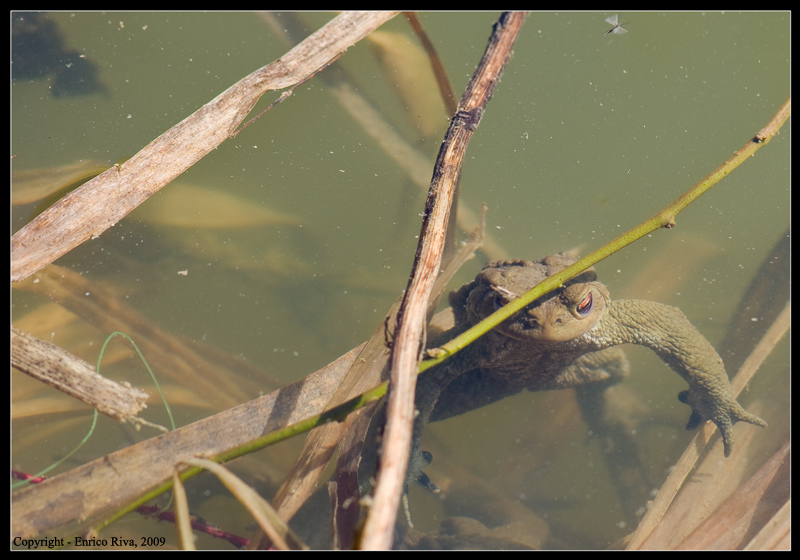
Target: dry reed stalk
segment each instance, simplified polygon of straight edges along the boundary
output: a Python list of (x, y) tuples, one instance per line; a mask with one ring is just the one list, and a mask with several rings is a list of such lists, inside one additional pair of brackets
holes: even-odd
[(36, 338), (17, 329), (12, 326), (12, 366), (21, 371), (79, 400), (101, 412), (121, 422), (142, 423), (136, 415), (146, 407), (147, 393), (135, 388), (121, 385), (96, 373), (93, 366), (53, 344)]
[(372, 508), (367, 518), (361, 547), (367, 549), (389, 549), (392, 543), (396, 516), (404, 486), (409, 454), (414, 413), (414, 391), (419, 350), (423, 346), (423, 335), (428, 303), (441, 261), (451, 207), (466, 147), (511, 55), (513, 44), (528, 13), (503, 13), (495, 25), (485, 53), (463, 95), (439, 153), (433, 174), (412, 274), (404, 299), (398, 312), (397, 328), (393, 342), (384, 444)]

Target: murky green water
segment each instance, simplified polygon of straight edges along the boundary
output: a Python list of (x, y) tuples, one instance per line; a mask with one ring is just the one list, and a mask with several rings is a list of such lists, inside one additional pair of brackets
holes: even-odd
[[(509, 255), (529, 259), (567, 248), (595, 249), (659, 210), (716, 167), (763, 127), (789, 95), (789, 15), (785, 13), (625, 13), (626, 36), (605, 36), (607, 13), (537, 13), (530, 16), (516, 45), (514, 55), (470, 145), (462, 177), (462, 202), (475, 210), (482, 201), (489, 206), (487, 231)], [(301, 225), (264, 226), (210, 231), (159, 227), (139, 219), (135, 214), (57, 262), (106, 285), (162, 328), (244, 358), (287, 383), (312, 372), (368, 338), (405, 285), (412, 261), (425, 194), (338, 105), (320, 78), (314, 78), (237, 137), (226, 142), (177, 180), (204, 189), (225, 191), (254, 206), (297, 217)], [(14, 172), (95, 159), (111, 164), (125, 159), (245, 75), (279, 57), (287, 49), (264, 22), (253, 14), (62, 13), (50, 16), (60, 25), (66, 43), (97, 63), (107, 94), (54, 98), (47, 78), (12, 82), (12, 151)], [(651, 298), (680, 307), (713, 344), (721, 340), (736, 305), (764, 257), (789, 224), (789, 122), (778, 138), (678, 217), (678, 228), (656, 233), (596, 268), (614, 296)], [(543, 459), (526, 442), (525, 430), (536, 432), (557, 396), (527, 394), (431, 429), (469, 468), (499, 482), (503, 490), (554, 522), (552, 546), (602, 547), (625, 534), (606, 484), (599, 454), (588, 445), (579, 417), (563, 435), (568, 453)], [(630, 383), (648, 404), (673, 423), (646, 437), (654, 478), (660, 481), (688, 436), (681, 430), (689, 411), (674, 398), (684, 384), (649, 352), (630, 352), (634, 371)], [(459, 96), (484, 49), (495, 13), (421, 14)], [(365, 95), (410, 142), (417, 142), (368, 46), (356, 45), (339, 62)], [(14, 293), (14, 319), (43, 303), (39, 298)], [(442, 134), (419, 144), (432, 165)], [(189, 408), (178, 412), (182, 424), (206, 416), (210, 411)], [(11, 217), (14, 232), (28, 220), (31, 208), (21, 207)], [(328, 21), (330, 14), (306, 14), (312, 28)], [(470, 262), (460, 280), (470, 278), (486, 259)], [(120, 439), (96, 450), (99, 455), (128, 444)], [(634, 279), (646, 268), (655, 280), (642, 285)], [(788, 346), (772, 366), (779, 372), (786, 365)], [(132, 362), (119, 366), (126, 379), (136, 367)], [(266, 93), (254, 114), (278, 96)], [(385, 28), (407, 31), (399, 18)], [(678, 270), (679, 283), (660, 281)], [(16, 455), (22, 469), (36, 470)], [(509, 417), (525, 425), (508, 427)], [(203, 546), (227, 546), (208, 539)]]

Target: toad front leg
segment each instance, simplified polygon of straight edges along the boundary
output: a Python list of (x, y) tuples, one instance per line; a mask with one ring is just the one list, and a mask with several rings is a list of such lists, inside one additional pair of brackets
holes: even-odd
[(597, 336), (591, 331), (583, 335), (603, 348), (609, 344), (634, 343), (651, 349), (689, 384), (689, 389), (679, 395), (680, 400), (691, 407), (692, 413), (686, 429), (695, 428), (708, 419), (716, 424), (722, 435), (725, 457), (730, 455), (733, 443), (732, 427), (736, 422), (741, 421), (763, 427), (767, 425), (762, 419), (745, 411), (735, 399), (721, 358), (707, 340), (691, 324), (684, 314), (677, 308), (653, 302), (634, 300), (613, 301), (600, 324), (602, 335)]

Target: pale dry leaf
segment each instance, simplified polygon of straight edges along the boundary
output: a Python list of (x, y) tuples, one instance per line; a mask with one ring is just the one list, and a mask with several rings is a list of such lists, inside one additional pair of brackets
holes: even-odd
[(131, 213), (130, 218), (167, 226), (197, 229), (218, 229), (276, 225), (299, 225), (301, 221), (297, 217), (271, 210), (265, 206), (235, 195), (206, 187), (182, 183), (173, 183), (161, 191), (151, 199)]

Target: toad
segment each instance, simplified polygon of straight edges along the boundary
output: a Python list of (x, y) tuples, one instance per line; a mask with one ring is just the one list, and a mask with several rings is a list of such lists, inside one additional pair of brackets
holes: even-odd
[[(407, 481), (417, 480), (432, 489), (436, 489), (422, 471), (430, 459), (418, 446), (425, 424), (475, 409), (526, 389), (532, 391), (573, 388), (593, 383), (609, 386), (618, 382), (627, 375), (627, 361), (618, 345), (629, 343), (647, 346), (688, 383), (689, 388), (679, 394), (679, 399), (692, 407), (687, 429), (694, 429), (707, 420), (714, 422), (721, 432), (726, 457), (730, 455), (733, 443), (732, 425), (740, 421), (764, 427), (766, 422), (743, 409), (734, 398), (722, 360), (712, 346), (692, 325), (680, 309), (655, 302), (636, 300), (611, 301), (608, 290), (598, 281), (594, 268), (589, 268), (554, 291), (541, 297), (450, 358), (418, 377), (416, 407), (419, 413), (415, 421), (412, 452)], [(460, 334), (556, 272), (575, 262), (576, 258), (567, 253), (558, 253), (536, 261), (514, 260), (489, 262), (473, 281), (449, 294), (456, 325), (428, 345), (435, 348)]]

